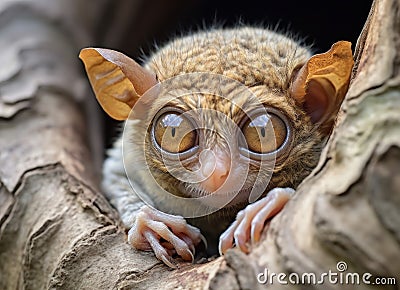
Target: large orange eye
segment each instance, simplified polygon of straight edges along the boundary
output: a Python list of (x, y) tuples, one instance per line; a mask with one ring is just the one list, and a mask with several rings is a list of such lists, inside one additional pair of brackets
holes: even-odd
[(192, 148), (197, 145), (197, 134), (192, 122), (188, 118), (183, 115), (176, 112), (166, 112), (158, 117), (155, 121), (153, 129), (154, 131), (154, 136), (155, 140), (160, 147), (164, 150), (170, 153), (181, 153), (186, 151)]
[(244, 124), (242, 128), (243, 135), (247, 144), (247, 148), (250, 153), (261, 154), (267, 154), (272, 153), (278, 150), (282, 147), (284, 147), (284, 145), (288, 139), (289, 130), (287, 125), (278, 114), (262, 112), (247, 120)]

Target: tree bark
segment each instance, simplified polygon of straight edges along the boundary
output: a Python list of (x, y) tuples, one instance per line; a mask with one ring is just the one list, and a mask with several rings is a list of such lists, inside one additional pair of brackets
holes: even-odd
[[(269, 273), (314, 273), (318, 275), (329, 271), (340, 272), (336, 267), (339, 261), (346, 262), (348, 269), (344, 272), (371, 273), (373, 277), (395, 277), (398, 283), (384, 289), (399, 289), (400, 277), (400, 134), (400, 4), (398, 0), (376, 0), (358, 42), (355, 53), (356, 64), (350, 88), (342, 108), (342, 114), (317, 167), (298, 189), (296, 195), (271, 223), (264, 238), (248, 256), (236, 250), (230, 250), (227, 254), (208, 263), (196, 265), (181, 263), (179, 269), (171, 270), (154, 258), (153, 254), (133, 250), (126, 242), (126, 237), (115, 212), (98, 190), (97, 183), (98, 162), (93, 162), (93, 144), (100, 144), (99, 135), (92, 134), (89, 124), (98, 122), (93, 112), (88, 115), (82, 108), (92, 98), (77, 55), (80, 47), (93, 45), (95, 32), (113, 1), (40, 0), (32, 1), (2, 1), (0, 7), (0, 117), (0, 289), (42, 289), (46, 288), (69, 289), (176, 289), (256, 289), (265, 287), (256, 278), (268, 268)], [(291, 288), (354, 289), (355, 285), (333, 284), (326, 281), (321, 285), (290, 285)], [(266, 283), (270, 289), (282, 289), (276, 279), (273, 284)], [(377, 286), (361, 284), (359, 289), (369, 289)]]

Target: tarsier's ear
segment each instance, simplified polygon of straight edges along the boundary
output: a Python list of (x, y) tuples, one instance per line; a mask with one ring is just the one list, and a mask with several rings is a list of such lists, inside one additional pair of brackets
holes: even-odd
[(351, 48), (351, 42), (341, 41), (334, 44), (328, 52), (321, 54), (314, 55), (296, 72), (290, 87), (290, 94), (296, 101), (309, 115), (313, 123), (320, 124), (320, 128), (321, 132), (328, 134), (332, 129), (335, 119), (348, 88), (352, 69), (354, 63)]
[(83, 62), (85, 66), (87, 74), (97, 99), (106, 113), (116, 120), (123, 120), (127, 119), (132, 108), (140, 96), (157, 83), (156, 77), (154, 74), (142, 67), (132, 59), (119, 52), (111, 50), (98, 48), (86, 48), (81, 50), (79, 57)]

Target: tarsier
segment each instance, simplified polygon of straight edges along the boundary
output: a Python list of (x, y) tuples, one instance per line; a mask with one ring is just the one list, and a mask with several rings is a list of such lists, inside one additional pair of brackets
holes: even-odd
[[(134, 248), (154, 252), (157, 258), (172, 267), (176, 266), (174, 256), (179, 256), (186, 261), (193, 261), (196, 247), (206, 239), (209, 254), (222, 253), (235, 246), (247, 254), (251, 245), (259, 241), (266, 223), (282, 209), (300, 183), (316, 165), (322, 148), (331, 131), (348, 86), (353, 63), (350, 43), (343, 41), (334, 44), (327, 53), (312, 56), (309, 49), (301, 45), (295, 40), (273, 31), (259, 28), (244, 27), (233, 29), (218, 29), (201, 32), (174, 40), (156, 52), (142, 66), (121, 53), (112, 50), (96, 48), (83, 49), (80, 55), (99, 103), (110, 116), (118, 120), (126, 120), (124, 136), (117, 140), (104, 164), (103, 190), (120, 215), (122, 221), (129, 230), (128, 241)], [(172, 78), (174, 90), (181, 93), (177, 98), (165, 93), (162, 83), (168, 83)], [(201, 82), (215, 87), (222, 97), (208, 89), (201, 91), (197, 87)], [(260, 174), (263, 160), (272, 160), (268, 172)], [(170, 196), (185, 199), (196, 198), (194, 202), (182, 205)], [(200, 206), (210, 210), (205, 214), (186, 215), (187, 211), (195, 213)], [(250, 199), (251, 190), (262, 188), (256, 201)], [(230, 82), (225, 79), (232, 80), (235, 88), (227, 88)], [(184, 211), (185, 218), (176, 214)], [(145, 165), (147, 171), (139, 170)], [(246, 90), (237, 90), (241, 85)], [(136, 113), (130, 114), (132, 107)]]

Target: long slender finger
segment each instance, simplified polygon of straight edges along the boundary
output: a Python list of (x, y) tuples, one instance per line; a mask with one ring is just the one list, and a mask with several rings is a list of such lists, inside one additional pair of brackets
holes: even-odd
[(164, 223), (156, 221), (150, 220), (147, 223), (148, 227), (154, 232), (173, 245), (175, 249), (179, 256), (181, 256), (184, 260), (189, 261), (194, 261), (194, 257), (187, 244), (173, 233)]
[(264, 204), (259, 201), (256, 202), (248, 206), (247, 207), (244, 211), (244, 216), (242, 220), (238, 225), (235, 231), (234, 236), (236, 246), (237, 246), (244, 252), (248, 254), (249, 250), (246, 244), (250, 237), (251, 223), (255, 215), (261, 210), (264, 205)]
[(158, 237), (155, 233), (150, 230), (145, 230), (144, 232), (143, 230), (143, 235), (149, 243), (151, 246), (155, 255), (158, 259), (162, 261), (168, 266), (172, 268), (177, 268), (177, 265), (174, 263), (172, 258), (167, 252), (161, 245), (159, 241)]
[(219, 239), (219, 251), (220, 255), (223, 255), (228, 249), (233, 248), (234, 234), (235, 231), (239, 223), (243, 220), (244, 216), (244, 211), (240, 211), (237, 216), (236, 220), (231, 224), (226, 231), (222, 233)]
[(173, 256), (177, 254), (175, 249), (174, 249), (173, 245), (168, 242), (163, 240), (164, 241), (160, 241), (161, 246), (165, 249), (170, 257), (175, 257)]
[(234, 230), (230, 230), (228, 229), (222, 234), (221, 235), (219, 239), (219, 247), (218, 245), (219, 254), (221, 255), (225, 254), (225, 253), (228, 249), (233, 248), (233, 238)]
[(195, 247), (191, 238), (182, 233), (178, 233), (177, 236), (187, 244), (193, 255), (195, 255)]
[(153, 220), (161, 222), (167, 225), (175, 234), (182, 233), (191, 238), (193, 242), (197, 245), (203, 238), (201, 234), (199, 229), (193, 226), (189, 225), (183, 217), (179, 216), (175, 216), (160, 212), (147, 206), (142, 208), (144, 212), (145, 212), (151, 216)]
[(160, 243), (166, 250), (170, 250), (174, 249), (173, 245), (167, 241), (161, 241)]
[(150, 244), (149, 243), (144, 237), (141, 233), (142, 231), (142, 229), (139, 230), (137, 227), (137, 224), (134, 224), (130, 230), (128, 232), (128, 242), (136, 249), (145, 251), (149, 251), (152, 249)]
[(263, 199), (258, 202), (264, 205), (256, 214), (252, 220), (251, 225), (251, 239), (252, 243), (258, 242), (260, 238), (262, 230), (263, 230), (265, 222), (270, 218), (276, 215), (284, 206), (293, 194), (294, 190), (290, 188), (276, 188), (269, 193), (270, 197), (269, 199)]

